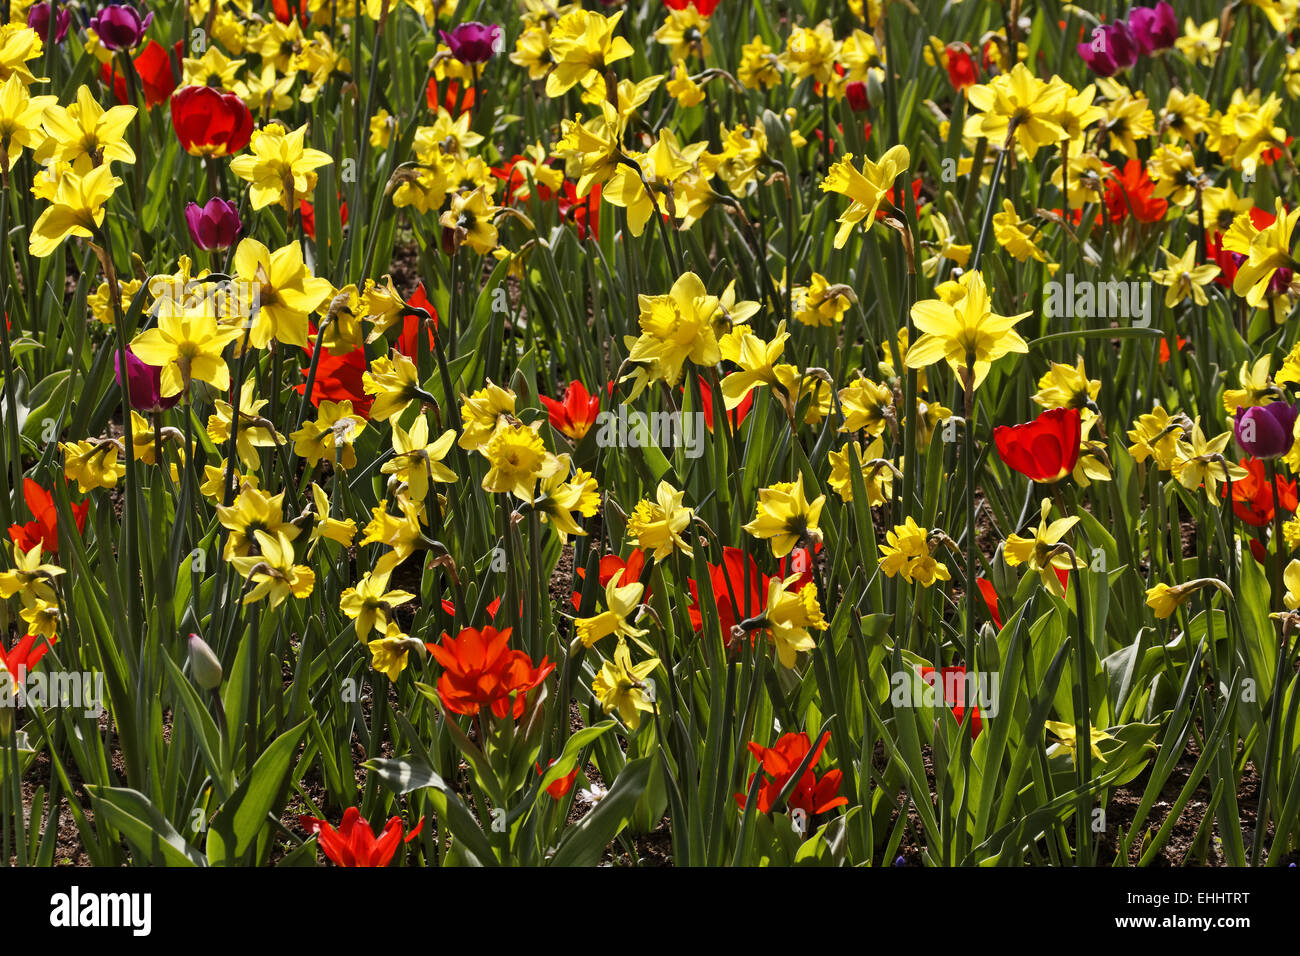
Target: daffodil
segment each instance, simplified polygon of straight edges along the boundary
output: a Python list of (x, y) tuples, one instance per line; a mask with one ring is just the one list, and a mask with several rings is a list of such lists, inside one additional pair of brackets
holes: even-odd
[(316, 177), (314, 170), (334, 162), (328, 154), (304, 145), (307, 129), (306, 125), (290, 132), (279, 123), (272, 123), (254, 132), (248, 146), (249, 152), (235, 157), (230, 164), (231, 171), (240, 178), (249, 182), (252, 208), (256, 210), (274, 204), (284, 205), (287, 211), (296, 208), (298, 202), (308, 197), (314, 188)]
[(639, 726), (642, 713), (652, 713), (654, 709), (653, 699), (647, 688), (646, 680), (659, 665), (659, 658), (651, 658), (636, 665), (632, 665), (630, 650), (626, 642), (620, 642), (615, 650), (613, 660), (605, 660), (591, 687), (606, 714), (617, 710), (620, 719), (632, 731)]
[[(1072, 762), (1076, 762), (1077, 758), (1076, 749), (1076, 736), (1077, 732), (1075, 724), (1056, 721), (1044, 721), (1044, 727), (1057, 738), (1059, 747), (1069, 753)], [(1105, 762), (1105, 758), (1098, 745), (1099, 741), (1116, 739), (1102, 730), (1089, 726), (1089, 743), (1091, 752), (1100, 762)]]
[(858, 441), (846, 442), (838, 452), (832, 451), (827, 454), (832, 469), (826, 483), (847, 503), (854, 500), (852, 473), (853, 461), (856, 461), (867, 496), (867, 505), (874, 507), (882, 504), (892, 496), (893, 482), (898, 473), (893, 463), (883, 458), (883, 440), (877, 437), (864, 451)]
[(49, 95), (31, 96), (26, 85), (18, 75), (13, 74), (0, 85), (0, 168), (7, 174), (24, 149), (35, 149), (44, 141), (45, 135), (41, 128), (41, 121), (48, 108), (57, 104), (57, 98)]
[(306, 459), (308, 467), (314, 467), (323, 459), (327, 459), (344, 470), (356, 468), (357, 460), (353, 443), (366, 427), (366, 420), (354, 412), (351, 400), (338, 401), (322, 400), (317, 410), (317, 419), (305, 421), (299, 430), (290, 434), (289, 438), (294, 441), (294, 453)]
[[(259, 462), (259, 448), (274, 448), (280, 443), (280, 437), (272, 425), (259, 412), (269, 403), (267, 399), (254, 400), (255, 380), (250, 378), (240, 389), (236, 447), (239, 459), (248, 470), (256, 470)], [(230, 440), (234, 411), (229, 403), (217, 398), (214, 402), (215, 413), (209, 417), (206, 428), (208, 435), (216, 445), (225, 448)]]
[(106, 111), (96, 102), (87, 85), (78, 87), (75, 103), (65, 108), (54, 102), (45, 109), (43, 121), (47, 137), (34, 153), (37, 162), (63, 161), (71, 163), (74, 172), (84, 176), (100, 165), (106, 166), (115, 161), (131, 164), (136, 162), (136, 157), (125, 137), (127, 127), (136, 114), (136, 107), (127, 105), (115, 106)]
[(828, 625), (820, 607), (816, 585), (812, 583), (798, 585), (803, 575), (795, 573), (784, 579), (775, 577), (769, 582), (765, 618), (768, 631), (774, 642), (781, 665), (791, 670), (795, 666), (798, 653), (812, 650), (816, 645), (809, 629), (825, 630)]
[(864, 229), (869, 230), (874, 222), (881, 203), (886, 200), (894, 182), (910, 165), (910, 155), (906, 146), (898, 145), (887, 151), (877, 163), (865, 158), (861, 172), (853, 164), (853, 154), (848, 154), (832, 166), (820, 187), (823, 191), (839, 193), (849, 198), (851, 203), (838, 219), (840, 225), (834, 240), (835, 249), (842, 248), (847, 242), (855, 225), (865, 222)]
[(889, 577), (900, 575), (906, 580), (927, 587), (932, 586), (936, 580), (950, 580), (950, 572), (946, 565), (934, 558), (931, 553), (928, 530), (918, 525), (912, 517), (908, 516), (903, 524), (896, 526), (886, 534), (886, 543), (878, 545), (881, 552), (879, 567)]
[(1226, 414), (1233, 416), (1238, 408), (1247, 408), (1263, 405), (1283, 396), (1282, 390), (1277, 386), (1291, 380), (1280, 371), (1277, 384), (1272, 383), (1270, 375), (1271, 356), (1266, 353), (1253, 362), (1243, 361), (1238, 374), (1240, 389), (1225, 389), (1223, 396), (1223, 404)]
[(1195, 491), (1204, 485), (1209, 502), (1217, 506), (1218, 502), (1218, 481), (1239, 480), (1248, 474), (1243, 468), (1227, 460), (1223, 453), (1232, 437), (1232, 431), (1226, 431), (1212, 439), (1207, 439), (1202, 431), (1199, 416), (1194, 421), (1189, 439), (1178, 439), (1172, 467), (1173, 476), (1189, 491)]
[(340, 609), (346, 616), (354, 621), (354, 629), (358, 640), (364, 642), (372, 630), (383, 631), (392, 618), (393, 609), (415, 599), (415, 595), (400, 589), (389, 590), (388, 586), (392, 568), (392, 561), (382, 562), (374, 571), (365, 573), (355, 587), (344, 590), (340, 596)]
[(1165, 249), (1161, 250), (1165, 257), (1166, 269), (1151, 271), (1152, 280), (1167, 288), (1164, 302), (1166, 307), (1172, 307), (1191, 297), (1196, 305), (1208, 305), (1208, 298), (1204, 289), (1220, 272), (1219, 266), (1211, 264), (1196, 265), (1197, 247), (1192, 243), (1180, 257)]
[(642, 499), (637, 504), (627, 523), (627, 534), (636, 540), (638, 546), (651, 552), (656, 561), (662, 561), (675, 551), (679, 551), (688, 557), (692, 556), (693, 550), (682, 535), (693, 521), (694, 510), (683, 505), (684, 492), (676, 489), (666, 481), (661, 481), (657, 487), (654, 500)]
[(52, 193), (51, 205), (42, 211), (33, 228), (29, 240), (29, 251), (32, 256), (43, 259), (51, 254), (70, 236), (92, 239), (103, 221), (105, 213), (104, 206), (122, 181), (112, 174), (109, 165), (101, 165), (92, 169), (83, 176), (66, 167), (60, 175)]
[[(785, 322), (780, 322), (775, 337), (766, 342), (750, 332), (742, 334), (734, 354), (729, 354), (723, 348), (723, 356), (738, 365), (739, 370), (725, 377), (721, 384), (725, 407), (729, 411), (739, 406), (755, 387), (762, 385), (777, 385), (780, 380), (777, 361), (782, 354), (789, 335), (785, 328)], [(786, 365), (786, 369), (793, 371), (793, 367)]]
[(640, 582), (624, 582), (624, 569), (619, 569), (605, 587), (606, 610), (594, 616), (576, 619), (575, 623), (577, 636), (584, 646), (590, 648), (606, 636), (617, 634), (619, 638), (644, 636), (649, 631), (635, 627), (629, 619), (639, 608), (644, 588)]
[(265, 348), (273, 338), (285, 344), (306, 348), (308, 344), (308, 315), (325, 302), (331, 290), (329, 280), (312, 276), (304, 261), (301, 245), (295, 241), (272, 252), (256, 239), (246, 238), (236, 248), (233, 271), (241, 283), (236, 287), (249, 296), (248, 306), (256, 308), (249, 332), (249, 342), (255, 348)]
[(38, 599), (21, 609), (20, 616), (27, 624), (27, 632), (47, 639), (51, 641), (55, 638), (62, 616), (60, 608), (53, 602)]
[(1031, 258), (1041, 262), (1047, 262), (1047, 256), (1036, 243), (1037, 229), (1026, 220), (1020, 219), (1011, 200), (1004, 198), (1001, 211), (993, 216), (994, 238), (1013, 258), (1022, 263)]
[(310, 485), (315, 516), (309, 539), (308, 557), (309, 558), (320, 540), (331, 540), (345, 548), (350, 547), (356, 535), (356, 522), (351, 517), (342, 519), (331, 517), (330, 503), (323, 489), (314, 481)]
[(1230, 230), (1223, 237), (1222, 248), (1248, 257), (1239, 267), (1233, 283), (1233, 291), (1254, 308), (1262, 308), (1270, 285), (1278, 269), (1300, 270), (1300, 265), (1290, 252), (1292, 234), (1300, 217), (1300, 206), (1288, 212), (1280, 197), (1275, 202), (1276, 220), (1263, 230), (1255, 230), (1247, 213), (1239, 215)]
[(145, 363), (162, 368), (160, 393), (164, 398), (179, 394), (194, 380), (206, 382), (222, 393), (230, 387), (229, 369), (222, 355), (225, 346), (241, 335), (239, 327), (220, 327), (210, 306), (202, 305), (194, 307), (180, 305), (165, 299), (159, 307), (156, 327), (148, 329), (135, 337), (130, 344), (132, 352)]
[(760, 489), (755, 518), (742, 529), (759, 539), (769, 540), (775, 557), (785, 557), (794, 547), (805, 539), (814, 543), (822, 540), (818, 524), (821, 510), (825, 502), (825, 495), (820, 495), (810, 503), (806, 497), (801, 473), (794, 482), (782, 482)]
[(256, 530), (254, 536), (261, 554), (232, 557), (231, 563), (239, 574), (254, 585), (241, 602), (247, 605), (268, 597), (272, 608), (278, 607), (290, 595), (301, 600), (312, 592), (315, 582), (315, 573), (309, 566), (293, 564), (293, 545), (283, 530), (273, 536), (262, 530)]
[(905, 363), (910, 368), (923, 368), (944, 359), (955, 370), (968, 370), (973, 374), (972, 387), (977, 387), (985, 378), (993, 362), (1010, 353), (1028, 353), (1028, 345), (1013, 328), (1031, 313), (1027, 312), (1014, 316), (1005, 316), (992, 312), (983, 276), (979, 271), (968, 271), (955, 283), (945, 284), (956, 287), (947, 292), (953, 301), (944, 298), (921, 300), (911, 307), (912, 322), (924, 333), (906, 350)]
[(514, 419), (516, 396), (514, 392), (488, 381), (484, 387), (467, 396), (463, 396), (460, 411), (462, 423), (462, 433), (457, 443), (463, 449), (471, 451), (480, 450), (489, 442), (503, 419)]
[(39, 542), (26, 552), (15, 543), (12, 547), (13, 551), (14, 569), (0, 572), (0, 597), (7, 600), (18, 594), (27, 607), (37, 601), (56, 602), (56, 594), (52, 586), (54, 579), (65, 572), (56, 565), (42, 563), (42, 546)]
[(87, 440), (78, 442), (60, 443), (60, 449), (64, 455), (64, 474), (68, 479), (77, 481), (79, 490), (84, 493), (96, 488), (114, 488), (126, 472), (126, 465), (118, 459), (121, 449), (118, 442), (111, 440)]
[(371, 408), (370, 416), (372, 420), (387, 421), (403, 413), (411, 403), (425, 401), (429, 396), (419, 387), (417, 370), (414, 363), (402, 353), (394, 351), (391, 356), (375, 359), (362, 377), (363, 392), (376, 396)]
[(599, 510), (600, 499), (595, 478), (589, 472), (579, 469), (570, 477), (571, 458), (566, 454), (557, 456), (559, 466), (539, 482), (538, 493), (531, 503), (533, 509), (540, 513), (542, 520), (554, 527), (562, 543), (566, 542), (568, 534), (585, 535), (585, 531), (577, 524), (573, 516), (574, 511), (588, 518)]
[(1132, 443), (1127, 449), (1139, 464), (1151, 458), (1161, 470), (1171, 470), (1178, 455), (1178, 445), (1184, 434), (1183, 420), (1170, 415), (1164, 407), (1156, 406), (1149, 414), (1140, 415), (1126, 435)]
[(409, 654), (413, 651), (418, 653), (424, 650), (423, 643), (403, 633), (394, 620), (385, 624), (384, 637), (368, 642), (367, 647), (372, 656), (371, 665), (373, 669), (382, 673), (391, 681), (396, 681), (408, 663)]
[(538, 431), (539, 425), (502, 425), (481, 451), (490, 465), (481, 485), (485, 491), (496, 493), (510, 493), (525, 501), (532, 500), (534, 487), (538, 479), (547, 477), (560, 467), (559, 460), (548, 453)]
[(688, 360), (700, 367), (715, 366), (721, 358), (713, 323), (719, 309), (719, 298), (708, 293), (701, 279), (693, 272), (688, 272), (677, 279), (668, 294), (651, 296), (643, 294), (639, 296), (641, 335), (631, 342), (628, 361), (648, 364), (651, 368), (650, 380), (664, 380), (670, 386), (676, 386), (681, 380), (684, 365)]
[(480, 255), (486, 255), (497, 245), (498, 232), (493, 220), (499, 208), (489, 203), (487, 191), (480, 187), (468, 193), (459, 193), (454, 196), (450, 207), (440, 218), (440, 223), (444, 228), (451, 231), (456, 244), (466, 244)]
[(609, 18), (595, 12), (575, 9), (560, 17), (550, 32), (550, 52), (554, 67), (547, 77), (545, 90), (548, 97), (558, 97), (577, 84), (604, 93), (604, 71), (613, 63), (633, 55), (633, 49), (625, 38), (613, 34), (625, 11), (620, 11)]
[(1079, 408), (1086, 416), (1096, 414), (1090, 409), (1100, 391), (1101, 381), (1088, 379), (1083, 358), (1079, 357), (1075, 366), (1051, 361), (1049, 369), (1038, 381), (1038, 392), (1032, 396), (1033, 401), (1045, 408)]
[(459, 476), (442, 462), (456, 437), (454, 429), (446, 429), (433, 443), (429, 442), (428, 420), (420, 415), (408, 432), (394, 421), (392, 428), (392, 444), (394, 456), (382, 465), (381, 472), (391, 474), (407, 484), (411, 500), (422, 503), (427, 495), (429, 481), (456, 482)]
[(1009, 566), (1025, 565), (1038, 574), (1043, 585), (1050, 593), (1059, 598), (1064, 598), (1065, 590), (1055, 571), (1081, 568), (1087, 566), (1061, 539), (1080, 519), (1076, 516), (1068, 516), (1048, 523), (1051, 507), (1051, 500), (1043, 499), (1040, 512), (1040, 523), (1032, 537), (1025, 537), (1015, 534), (1008, 535), (1003, 548), (1004, 559)]
[(967, 100), (977, 112), (966, 119), (964, 130), (965, 135), (987, 138), (994, 148), (1002, 149), (1013, 137), (1031, 160), (1039, 148), (1051, 146), (1068, 135), (1058, 121), (1066, 91), (1063, 86), (1053, 86), (1034, 76), (1024, 63), (1018, 62), (1008, 72), (1000, 73), (987, 84), (975, 84), (966, 89)]
[(298, 528), (284, 520), (283, 511), (284, 491), (272, 496), (250, 484), (244, 484), (230, 506), (217, 505), (216, 512), (220, 523), (229, 532), (223, 554), (225, 560), (251, 554), (257, 531), (263, 531), (277, 537), (282, 535), (289, 540), (294, 540), (299, 534)]

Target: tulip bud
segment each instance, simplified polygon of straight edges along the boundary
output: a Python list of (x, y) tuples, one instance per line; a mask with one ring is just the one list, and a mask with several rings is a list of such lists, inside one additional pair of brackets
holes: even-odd
[(1287, 453), (1295, 443), (1294, 431), (1299, 411), (1291, 404), (1284, 402), (1274, 402), (1267, 405), (1247, 408), (1238, 407), (1234, 419), (1234, 432), (1238, 445), (1251, 456), (1263, 459), (1275, 458)]
[(848, 83), (845, 89), (846, 97), (851, 108), (855, 112), (863, 112), (869, 109), (870, 105), (866, 83), (862, 81)]
[(191, 237), (198, 247), (206, 251), (223, 250), (232, 246), (243, 230), (236, 206), (232, 203), (218, 197), (212, 197), (202, 208), (193, 202), (186, 205), (185, 214), (188, 229)]
[(142, 18), (139, 12), (130, 4), (109, 4), (99, 10), (89, 23), (104, 48), (110, 50), (132, 50), (140, 43), (155, 15), (151, 12)]
[(197, 633), (192, 633), (189, 638), (189, 656), (192, 675), (199, 686), (206, 690), (216, 690), (222, 684), (223, 674), (221, 663), (206, 642)]

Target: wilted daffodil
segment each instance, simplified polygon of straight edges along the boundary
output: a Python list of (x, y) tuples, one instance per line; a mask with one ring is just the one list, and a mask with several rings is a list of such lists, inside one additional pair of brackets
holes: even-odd
[(478, 254), (486, 255), (497, 245), (498, 232), (493, 220), (499, 208), (489, 203), (487, 191), (480, 187), (466, 194), (461, 192), (453, 196), (450, 208), (440, 216), (440, 223), (443, 228), (451, 231), (455, 245), (466, 244)]

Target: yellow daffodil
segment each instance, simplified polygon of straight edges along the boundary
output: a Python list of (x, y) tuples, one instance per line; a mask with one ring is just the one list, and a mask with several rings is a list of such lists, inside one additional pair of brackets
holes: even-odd
[(261, 554), (232, 557), (231, 563), (241, 576), (253, 582), (254, 586), (244, 598), (242, 603), (247, 605), (268, 597), (272, 608), (278, 607), (289, 596), (301, 599), (307, 597), (314, 588), (315, 574), (311, 568), (293, 563), (293, 546), (288, 536), (282, 531), (273, 536), (262, 530), (258, 530), (253, 533)]
[(32, 230), (29, 240), (29, 251), (32, 256), (42, 258), (49, 256), (70, 236), (92, 239), (105, 216), (104, 206), (122, 181), (111, 174), (109, 165), (102, 165), (92, 169), (83, 176), (66, 167), (60, 175), (54, 188), (50, 206), (43, 210)]
[(114, 488), (126, 472), (126, 465), (118, 459), (122, 449), (116, 441), (109, 439), (63, 443), (59, 446), (64, 455), (64, 475), (71, 480), (76, 480), (80, 491), (84, 493), (96, 488)]
[(619, 638), (644, 636), (649, 631), (635, 627), (629, 619), (639, 608), (644, 588), (639, 582), (623, 582), (624, 572), (621, 568), (610, 580), (605, 588), (606, 610), (592, 617), (575, 619), (576, 635), (584, 646), (590, 648), (606, 636), (617, 634)]
[(365, 573), (355, 587), (344, 590), (340, 596), (340, 609), (346, 616), (354, 621), (354, 629), (358, 640), (364, 642), (372, 630), (382, 631), (392, 619), (392, 609), (415, 599), (415, 595), (400, 589), (387, 590), (393, 564), (389, 562), (382, 562), (374, 571)]
[(626, 642), (620, 642), (615, 650), (613, 660), (605, 660), (591, 687), (606, 714), (617, 710), (620, 719), (632, 731), (639, 726), (642, 713), (654, 713), (654, 704), (645, 682), (659, 665), (659, 658), (651, 658), (636, 665), (632, 665), (630, 650)]
[(307, 129), (306, 125), (290, 132), (278, 123), (272, 123), (254, 132), (248, 145), (249, 152), (235, 157), (230, 164), (231, 171), (240, 178), (250, 183), (250, 197), (253, 210), (280, 203), (288, 210), (293, 210), (302, 199), (308, 198), (315, 185), (315, 169), (334, 163), (328, 154), (304, 145)]
[(1076, 557), (1071, 549), (1060, 540), (1080, 519), (1076, 516), (1069, 516), (1047, 523), (1052, 508), (1050, 499), (1043, 499), (1040, 514), (1040, 523), (1033, 536), (1028, 538), (1013, 533), (1007, 537), (1003, 551), (1004, 559), (1009, 566), (1025, 565), (1038, 574), (1044, 587), (1058, 598), (1064, 598), (1065, 590), (1055, 570), (1067, 570), (1085, 567), (1087, 563)]
[(760, 489), (755, 518), (742, 529), (757, 538), (769, 540), (775, 557), (782, 558), (805, 539), (814, 543), (819, 542), (822, 536), (818, 524), (821, 510), (825, 502), (825, 495), (820, 495), (810, 503), (806, 497), (801, 473), (794, 482), (782, 482)]
[(76, 174), (84, 176), (100, 165), (108, 166), (115, 161), (131, 164), (136, 162), (136, 157), (125, 137), (127, 127), (136, 114), (136, 107), (127, 105), (113, 107), (106, 111), (96, 102), (87, 85), (78, 87), (75, 103), (65, 108), (53, 102), (45, 111), (43, 121), (48, 138), (35, 150), (36, 162), (43, 163), (54, 161), (70, 162)]
[(1220, 272), (1219, 266), (1211, 264), (1196, 264), (1197, 247), (1192, 243), (1179, 258), (1167, 249), (1162, 248), (1167, 268), (1150, 272), (1152, 280), (1167, 288), (1164, 302), (1166, 307), (1172, 307), (1182, 302), (1190, 296), (1197, 305), (1203, 306), (1208, 304), (1208, 298), (1204, 289)]
[(654, 500), (643, 499), (638, 502), (627, 523), (627, 535), (636, 540), (638, 546), (651, 552), (656, 561), (662, 561), (675, 551), (679, 551), (689, 558), (694, 551), (682, 535), (694, 518), (694, 510), (683, 505), (684, 492), (677, 490), (666, 481), (661, 481), (657, 487)]
[(391, 474), (407, 484), (411, 500), (422, 503), (427, 496), (429, 481), (454, 482), (458, 480), (456, 473), (442, 463), (457, 436), (453, 429), (447, 429), (431, 444), (428, 439), (428, 420), (423, 416), (419, 416), (409, 432), (395, 422), (392, 426), (392, 445), (395, 455), (381, 467), (381, 472)]
[(876, 213), (882, 201), (887, 201), (887, 196), (896, 178), (906, 171), (910, 163), (910, 154), (905, 146), (897, 145), (887, 151), (877, 164), (865, 158), (861, 172), (853, 165), (853, 155), (849, 154), (833, 165), (820, 187), (823, 191), (840, 193), (851, 200), (850, 206), (838, 217), (840, 225), (834, 240), (835, 249), (842, 248), (846, 244), (854, 226), (862, 222), (866, 231), (875, 223)]
[(294, 453), (306, 459), (308, 467), (314, 467), (323, 459), (327, 459), (344, 470), (356, 468), (357, 460), (353, 443), (366, 427), (366, 420), (353, 412), (353, 405), (349, 399), (338, 402), (322, 400), (317, 411), (317, 419), (305, 421), (299, 430), (290, 434), (289, 438), (294, 441)]
[(1013, 327), (1031, 313), (1027, 312), (1014, 316), (1004, 316), (991, 311), (987, 290), (982, 274), (976, 270), (963, 273), (958, 282), (945, 284), (957, 287), (947, 290), (953, 300), (929, 299), (916, 302), (911, 309), (912, 322), (924, 333), (906, 350), (905, 363), (910, 368), (923, 368), (944, 359), (955, 370), (970, 369), (973, 374), (973, 387), (977, 387), (986, 376), (993, 362), (1010, 353), (1028, 353), (1028, 346)]

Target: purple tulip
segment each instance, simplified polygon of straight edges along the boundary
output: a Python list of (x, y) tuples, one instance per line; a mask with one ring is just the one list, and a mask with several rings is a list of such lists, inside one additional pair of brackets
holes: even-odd
[(1172, 47), (1180, 33), (1173, 8), (1166, 0), (1161, 0), (1155, 8), (1137, 7), (1132, 10), (1128, 18), (1128, 25), (1142, 53), (1147, 54)]
[(154, 15), (151, 11), (142, 19), (138, 11), (130, 4), (109, 4), (102, 8), (90, 21), (89, 25), (94, 31), (103, 47), (110, 50), (132, 50), (139, 44), (152, 21)]
[(1091, 41), (1078, 44), (1077, 51), (1092, 71), (1100, 76), (1107, 77), (1131, 67), (1136, 63), (1139, 52), (1137, 42), (1128, 26), (1123, 21), (1094, 28)]
[(212, 197), (202, 208), (192, 201), (185, 208), (186, 221), (191, 237), (199, 248), (206, 251), (223, 250), (232, 246), (243, 230), (236, 205), (218, 197)]
[(1257, 458), (1270, 459), (1286, 454), (1294, 444), (1294, 427), (1300, 412), (1291, 404), (1279, 401), (1262, 406), (1238, 407), (1234, 419), (1234, 433), (1238, 444), (1247, 453)]
[[(27, 25), (37, 33), (45, 44), (49, 42), (48, 35), (50, 12), (50, 5), (48, 0), (40, 0), (29, 10)], [(71, 17), (71, 11), (65, 6), (59, 5), (55, 14), (55, 28), (54, 43), (61, 43), (65, 38), (69, 28)]]
[(451, 32), (439, 31), (442, 38), (455, 58), (463, 63), (480, 64), (489, 60), (501, 49), (502, 41), (501, 27), (497, 25), (488, 25), (475, 21), (469, 21), (457, 25)]
[[(127, 371), (130, 404), (136, 410), (149, 413), (157, 413), (175, 406), (181, 398), (181, 394), (165, 398), (161, 397), (161, 368), (147, 364), (136, 356), (128, 347), (126, 351)], [(120, 387), (122, 380), (120, 360), (115, 359), (115, 378)]]

